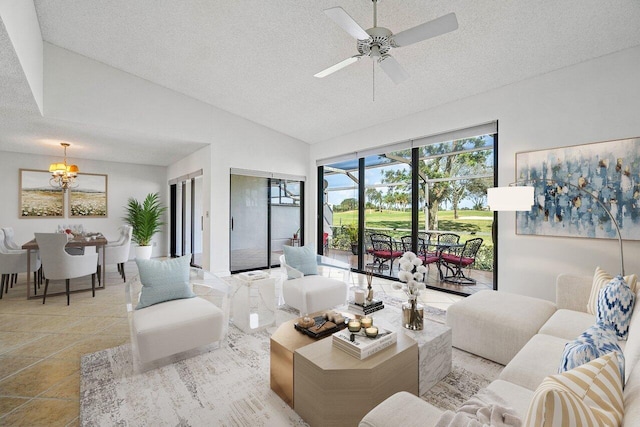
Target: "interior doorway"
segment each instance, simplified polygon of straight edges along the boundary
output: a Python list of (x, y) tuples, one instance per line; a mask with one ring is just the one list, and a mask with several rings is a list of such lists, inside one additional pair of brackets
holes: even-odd
[(204, 217), (203, 184), (202, 169), (193, 173), (169, 181), (170, 189), (170, 252), (172, 257), (176, 257), (191, 254), (191, 266), (202, 268), (203, 258), (203, 235)]
[(230, 271), (234, 273), (279, 266), (279, 259), (285, 245), (303, 245), (302, 236), (304, 231), (303, 222), (304, 178), (278, 175), (259, 171), (232, 170), (230, 181)]

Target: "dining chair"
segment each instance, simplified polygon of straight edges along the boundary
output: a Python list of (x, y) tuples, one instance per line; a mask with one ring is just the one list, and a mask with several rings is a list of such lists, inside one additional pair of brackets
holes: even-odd
[(34, 293), (37, 293), (37, 276), (41, 265), (38, 257), (32, 257), (29, 266), (27, 264), (28, 256), (26, 250), (18, 249), (12, 249), (6, 246), (5, 234), (4, 229), (0, 229), (0, 299), (2, 299), (3, 294), (8, 292), (9, 287), (16, 283), (18, 274), (24, 272), (28, 274), (34, 272)]
[(87, 251), (84, 255), (70, 255), (64, 250), (67, 243), (67, 235), (58, 233), (35, 233), (35, 237), (39, 248), (44, 272), (45, 282), (45, 287), (43, 300), (43, 304), (45, 303), (50, 280), (65, 280), (66, 287), (67, 305), (70, 303), (70, 279), (91, 275), (92, 283), (92, 294), (95, 298), (95, 283), (98, 261), (98, 255), (95, 251), (91, 252)]
[(389, 272), (391, 273), (395, 259), (401, 257), (403, 252), (396, 249), (392, 237), (388, 235), (377, 233), (370, 233), (370, 239), (372, 247), (371, 253), (373, 257), (373, 264), (377, 266), (378, 272), (386, 268), (386, 262), (389, 262)]
[(124, 268), (124, 263), (128, 261), (132, 236), (133, 227), (129, 225), (123, 225), (120, 229), (120, 237), (116, 241), (108, 243), (105, 248), (105, 265), (116, 264), (119, 273), (124, 282), (126, 282), (126, 278)]
[(441, 254), (441, 263), (450, 273), (444, 276), (444, 280), (450, 282), (462, 285), (474, 285), (477, 281), (464, 274), (464, 269), (469, 269), (475, 262), (479, 250), (483, 242), (483, 238), (476, 238), (465, 241), (464, 247), (452, 248), (450, 252)]

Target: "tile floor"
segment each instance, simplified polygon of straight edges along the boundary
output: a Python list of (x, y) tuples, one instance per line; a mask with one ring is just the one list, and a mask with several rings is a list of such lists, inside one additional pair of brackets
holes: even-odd
[[(64, 295), (48, 297), (45, 306), (38, 300), (26, 300), (26, 276), (21, 274), (18, 282), (0, 301), (0, 426), (79, 426), (80, 359), (82, 355), (123, 344), (129, 341), (129, 329), (125, 305), (125, 287), (113, 265), (107, 267), (107, 289), (97, 291), (94, 299), (89, 292), (73, 293), (68, 307)], [(427, 289), (420, 297), (423, 303), (446, 310), (449, 305), (463, 297)], [(392, 289), (390, 280), (374, 277), (373, 286), (375, 291), (403, 297), (403, 292)], [(129, 278), (136, 274), (135, 262), (128, 262), (125, 269)], [(367, 282), (363, 275), (353, 274), (352, 281), (363, 285)], [(63, 289), (59, 284), (57, 290), (50, 284), (50, 292)], [(271, 275), (279, 275), (279, 269), (273, 269)]]

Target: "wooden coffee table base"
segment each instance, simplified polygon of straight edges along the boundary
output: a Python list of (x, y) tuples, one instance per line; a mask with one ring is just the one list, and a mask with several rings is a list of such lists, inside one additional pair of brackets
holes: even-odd
[(324, 339), (297, 349), (294, 354), (294, 391), (295, 411), (308, 423), (313, 427), (332, 426), (356, 426), (365, 414), (388, 397), (399, 391), (406, 391), (418, 395), (418, 347), (416, 341), (399, 332), (397, 343), (363, 360), (358, 359), (334, 347), (331, 339)]

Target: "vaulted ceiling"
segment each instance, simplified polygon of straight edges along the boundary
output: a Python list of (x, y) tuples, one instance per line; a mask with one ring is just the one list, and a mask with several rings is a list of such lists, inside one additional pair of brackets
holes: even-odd
[[(365, 30), (373, 25), (373, 8), (371, 0), (187, 0), (183, 1), (159, 0), (35, 0), (35, 5), (43, 40), (212, 105), (311, 144), (477, 94), (640, 44), (640, 3), (636, 0), (378, 0), (378, 24), (395, 33), (452, 12), (456, 13), (459, 30), (390, 52), (410, 74), (410, 78), (397, 86), (367, 58), (322, 79), (312, 77), (315, 73), (357, 53), (355, 41), (323, 13), (323, 9), (341, 5)], [(76, 139), (107, 144), (156, 143), (152, 136), (127, 134), (109, 129), (98, 129), (87, 124), (62, 122), (39, 116), (16, 57), (4, 32), (0, 32), (0, 149), (19, 152), (20, 140), (38, 134), (57, 138), (68, 134)], [(177, 150), (172, 157), (154, 160), (159, 165), (201, 146), (188, 141), (166, 140), (165, 150)]]

